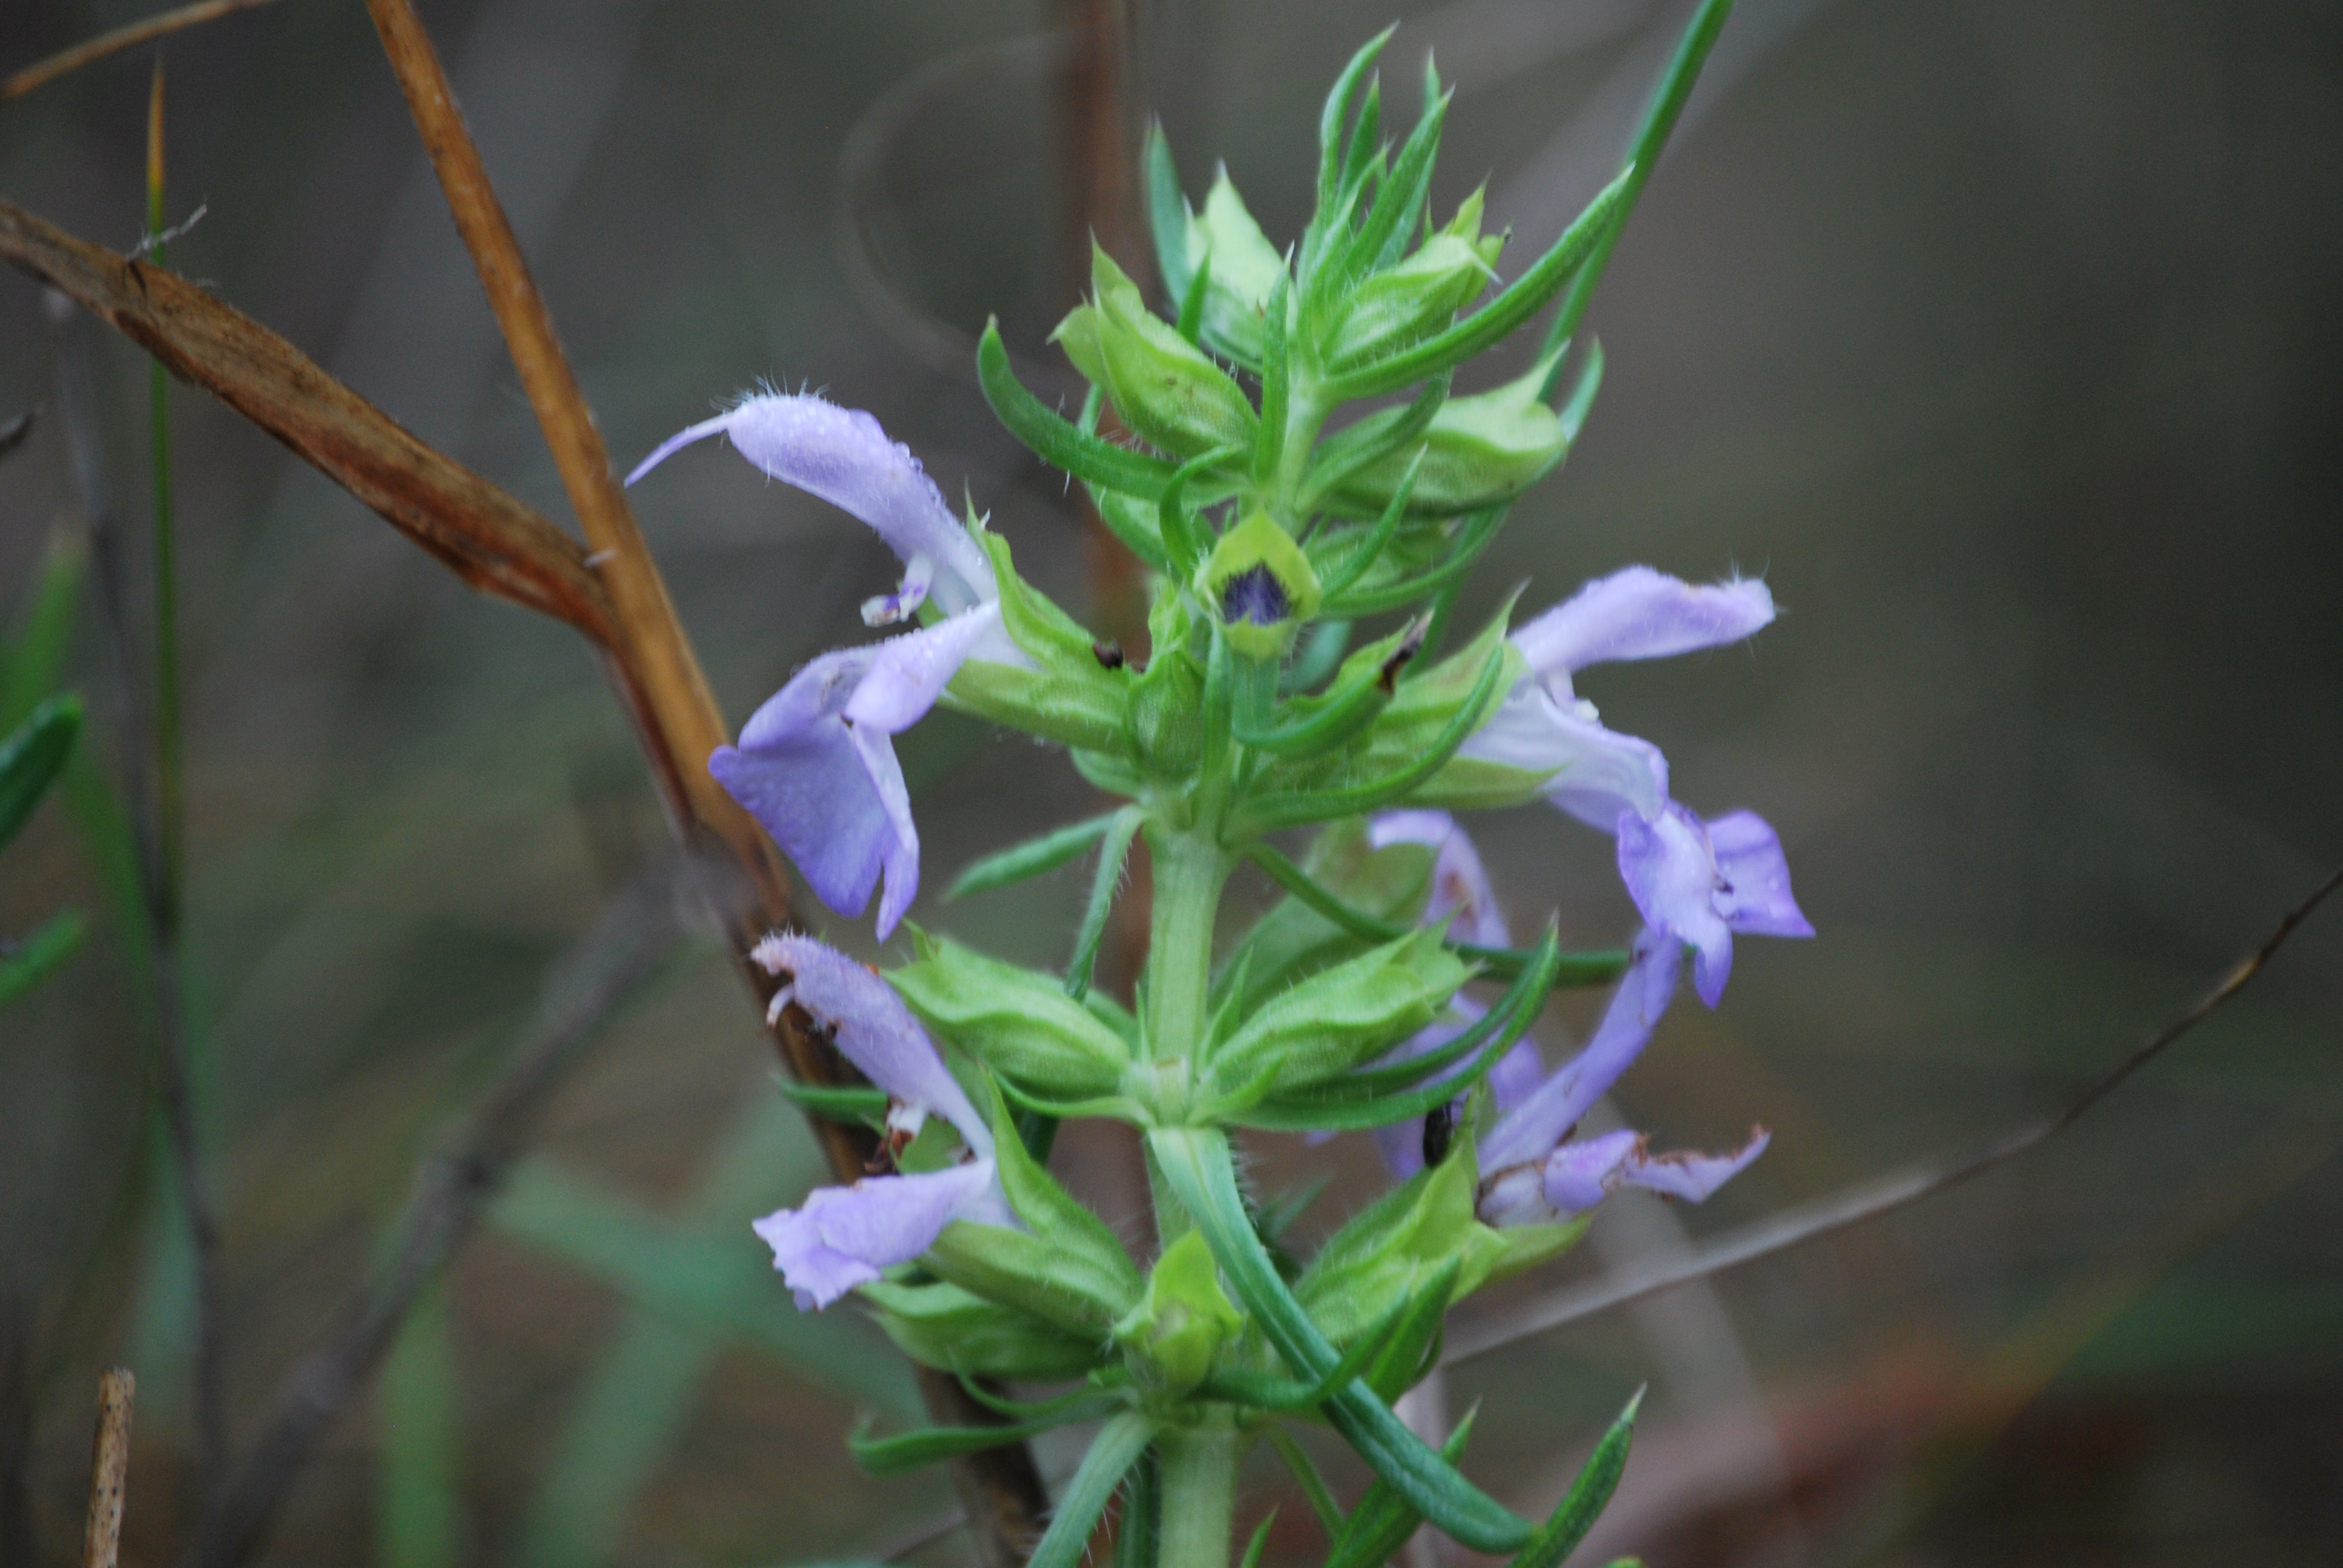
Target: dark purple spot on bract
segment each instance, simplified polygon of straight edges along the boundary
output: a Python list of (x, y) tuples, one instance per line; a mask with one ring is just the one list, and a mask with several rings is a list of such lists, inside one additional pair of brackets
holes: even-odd
[(1243, 621), (1263, 626), (1273, 625), (1287, 618), (1289, 611), (1288, 598), (1281, 584), (1265, 565), (1253, 565), (1230, 579), (1222, 590), (1222, 614), (1224, 621)]

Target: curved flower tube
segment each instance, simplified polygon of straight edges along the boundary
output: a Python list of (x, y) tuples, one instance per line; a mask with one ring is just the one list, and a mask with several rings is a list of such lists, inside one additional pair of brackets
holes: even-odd
[(865, 601), (862, 618), (871, 627), (898, 623), (930, 600), (945, 616), (930, 626), (867, 647), (824, 654), (807, 665), (743, 727), (738, 746), (719, 748), (709, 759), (710, 773), (769, 830), (827, 905), (842, 914), (858, 915), (884, 875), (875, 931), (883, 941), (908, 910), (918, 887), (919, 840), (891, 739), (926, 714), (963, 663), (972, 658), (1031, 668), (1001, 623), (998, 586), (990, 561), (905, 446), (890, 441), (873, 416), (815, 397), (767, 392), (745, 397), (722, 415), (689, 427), (659, 445), (627, 478), (630, 486), (685, 445), (721, 433), (760, 471), (837, 505), (871, 528), (905, 564), (896, 591)]
[(1476, 1208), (1483, 1221), (1497, 1228), (1565, 1220), (1594, 1209), (1609, 1191), (1628, 1184), (1697, 1202), (1762, 1154), (1771, 1135), (1760, 1127), (1741, 1151), (1730, 1155), (1682, 1153), (1651, 1154), (1643, 1135), (1628, 1130), (1574, 1141), (1575, 1126), (1642, 1052), (1675, 990), (1681, 969), (1682, 943), (1668, 932), (1647, 930), (1636, 943), (1634, 959), (1594, 1037), (1574, 1059), (1503, 1112), (1480, 1147), (1483, 1178)]
[(801, 1310), (824, 1308), (848, 1291), (879, 1279), (883, 1269), (914, 1260), (957, 1218), (1012, 1228), (1018, 1224), (1000, 1187), (990, 1131), (949, 1071), (920, 1024), (878, 973), (808, 936), (774, 934), (759, 944), (751, 957), (769, 972), (793, 977), (773, 1001), (775, 1013), (794, 1000), (830, 1032), (840, 1051), (890, 1096), (889, 1131), (907, 1138), (916, 1134), (930, 1114), (940, 1115), (958, 1131), (970, 1156), (961, 1164), (929, 1173), (870, 1176), (848, 1187), (818, 1189), (798, 1210), (784, 1209), (754, 1222)]
[(1583, 668), (1604, 662), (1659, 658), (1741, 640), (1770, 623), (1776, 611), (1765, 584), (1752, 578), (1696, 587), (1641, 565), (1586, 583), (1574, 596), (1513, 630), (1510, 638), (1531, 669), (1459, 754), (1554, 776), (1544, 793), (1554, 806), (1603, 830), (1614, 831), (1624, 811), (1648, 820), (1661, 815), (1670, 799), (1666, 760), (1650, 742), (1606, 729), (1593, 704), (1576, 696), (1571, 678)]

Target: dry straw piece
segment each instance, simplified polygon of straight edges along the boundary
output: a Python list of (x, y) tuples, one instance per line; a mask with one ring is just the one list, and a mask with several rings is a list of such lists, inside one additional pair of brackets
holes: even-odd
[(116, 1568), (124, 1514), (136, 1378), (128, 1367), (111, 1367), (101, 1374), (98, 1417), (94, 1445), (93, 1471), (83, 1557), (83, 1568)]

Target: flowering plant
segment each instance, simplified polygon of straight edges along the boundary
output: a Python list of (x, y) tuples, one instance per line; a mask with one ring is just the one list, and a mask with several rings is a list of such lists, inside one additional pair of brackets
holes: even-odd
[[(1569, 1248), (1605, 1194), (1625, 1184), (1698, 1201), (1762, 1152), (1762, 1129), (1735, 1153), (1655, 1153), (1631, 1130), (1579, 1138), (1579, 1123), (1645, 1046), (1691, 953), (1694, 990), (1712, 1008), (1725, 990), (1735, 933), (1806, 936), (1775, 833), (1748, 810), (1705, 819), (1678, 802), (1659, 749), (1609, 728), (1572, 683), (1584, 668), (1739, 642), (1775, 617), (1763, 582), (1686, 583), (1641, 566), (1613, 572), (1541, 614), (1450, 635), (1459, 585), (1522, 491), (1562, 464), (1600, 387), (1599, 350), (1564, 380), (1568, 333), (1648, 162), (1642, 156), (1534, 263), (1492, 294), (1505, 236), (1483, 234), (1478, 194), (1436, 227), (1426, 197), (1447, 100), (1427, 65), (1423, 116), (1396, 149), (1381, 141), (1375, 39), (1342, 73), (1323, 112), (1316, 216), (1290, 250), (1267, 239), (1223, 171), (1192, 211), (1160, 132), (1147, 152), (1157, 256), (1173, 308), (1161, 317), (1111, 256), (1095, 253), (1091, 296), (1054, 334), (1091, 387), (1079, 420), (1065, 421), (1018, 384), (995, 329), (979, 349), (983, 389), (1011, 431), (1086, 487), (1101, 518), (1154, 573), (1146, 661), (1126, 660), (1026, 583), (980, 517), (955, 518), (914, 457), (864, 413), (765, 390), (666, 441), (631, 477), (718, 433), (759, 468), (858, 516), (901, 558), (901, 581), (863, 606), (869, 625), (909, 628), (809, 662), (708, 764), (835, 910), (895, 932), (920, 888), (920, 839), (892, 739), (940, 702), (1064, 747), (1083, 776), (1122, 805), (970, 867), (957, 886), (979, 891), (1097, 853), (1088, 909), (1063, 974), (1031, 972), (913, 928), (913, 959), (881, 974), (802, 934), (775, 934), (754, 952), (872, 1087), (801, 1092), (818, 1114), (866, 1120), (881, 1133), (881, 1170), (759, 1222), (800, 1310), (859, 1293), (910, 1356), (960, 1376), (1014, 1422), (856, 1442), (866, 1464), (890, 1470), (1086, 1420), (1103, 1422), (1033, 1556), (1045, 1568), (1071, 1565), (1119, 1490), (1129, 1562), (1205, 1568), (1227, 1563), (1237, 1462), (1282, 1421), (1322, 1418), (1379, 1478), (1347, 1512), (1310, 1475), (1340, 1565), (1378, 1563), (1423, 1520), (1472, 1548), (1551, 1568), (1582, 1536), (1624, 1463), (1630, 1407), (1553, 1519), (1534, 1523), (1494, 1502), (1399, 1420), (1391, 1404), (1436, 1362), (1443, 1315), (1463, 1297)], [(1641, 928), (1619, 951), (1564, 952), (1553, 928), (1518, 947), (1457, 812), (1543, 803), (1610, 836)], [(1378, 1132), (1398, 1182), (1302, 1263), (1280, 1244), (1280, 1219), (1248, 1194), (1231, 1142), (1237, 1129)], [(1159, 1247), (1146, 1262), (1051, 1179), (1045, 1163), (1058, 1121), (1113, 1117), (1143, 1130)], [(1130, 1011), (1091, 989), (1091, 968), (1135, 841), (1153, 864), (1150, 947)], [(1527, 1032), (1554, 987), (1616, 985), (1593, 1039), (1552, 1072)], [(1567, 286), (1572, 292), (1529, 373), (1485, 392), (1455, 394), (1457, 371), (1525, 325)], [(1224, 884), (1251, 861), (1287, 896), (1232, 941), (1219, 929)], [(1038, 1405), (1010, 1402), (977, 1379), (1074, 1383)], [(1276, 841), (1311, 829), (1298, 860)], [(1109, 409), (1133, 444), (1101, 434)]]

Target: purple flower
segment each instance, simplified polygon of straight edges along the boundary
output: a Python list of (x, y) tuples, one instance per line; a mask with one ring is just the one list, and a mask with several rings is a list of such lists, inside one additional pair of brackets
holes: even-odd
[[(1404, 841), (1435, 848), (1431, 893), (1421, 920), (1428, 928), (1447, 920), (1453, 939), (1479, 946), (1509, 947), (1511, 932), (1472, 839), (1447, 811), (1410, 809), (1380, 814), (1369, 823), (1370, 842), (1377, 849)], [(1501, 1111), (1528, 1093), (1543, 1078), (1543, 1060), (1535, 1040), (1524, 1035), (1492, 1070), (1488, 1077)], [(1461, 992), (1451, 999), (1446, 1014), (1387, 1055), (1383, 1066), (1423, 1055), (1448, 1043), (1485, 1015), (1486, 1009)], [(1386, 1164), (1403, 1181), (1423, 1168), (1425, 1118), (1418, 1117), (1375, 1130)], [(1461, 1062), (1449, 1074), (1463, 1070)]]
[(896, 624), (931, 598), (944, 619), (871, 646), (824, 654), (806, 666), (743, 727), (738, 746), (719, 748), (709, 762), (712, 775), (768, 829), (830, 908), (852, 916), (863, 909), (884, 874), (876, 935), (888, 938), (913, 900), (918, 885), (919, 843), (891, 739), (926, 714), (963, 663), (971, 658), (1031, 668), (1001, 624), (997, 581), (984, 551), (951, 512), (909, 449), (890, 440), (873, 416), (809, 397), (764, 393), (668, 438), (628, 477), (629, 486), (683, 446), (721, 432), (760, 470), (839, 506), (872, 528), (905, 564), (899, 588), (863, 605), (866, 625)]
[(1739, 811), (1708, 825), (1672, 799), (1666, 759), (1650, 742), (1608, 730), (1571, 684), (1575, 671), (1598, 662), (1662, 657), (1739, 640), (1767, 625), (1776, 613), (1769, 589), (1755, 579), (1694, 587), (1645, 567), (1632, 567), (1585, 585), (1574, 597), (1514, 630), (1511, 639), (1532, 667), (1491, 720), (1467, 742), (1463, 754), (1553, 775), (1544, 793), (1559, 809), (1617, 836), (1620, 873), (1647, 923), (1697, 949), (1695, 990), (1708, 1006), (1717, 1005), (1730, 970), (1733, 931), (1797, 937), (1814, 934), (1793, 900), (1778, 839), (1760, 817)]
[(1637, 941), (1634, 959), (1594, 1037), (1575, 1058), (1502, 1114), (1479, 1150), (1483, 1174), (1477, 1207), (1483, 1222), (1498, 1227), (1564, 1221), (1590, 1210), (1616, 1187), (1631, 1184), (1697, 1202), (1763, 1153), (1770, 1135), (1759, 1128), (1741, 1151), (1726, 1156), (1683, 1153), (1652, 1155), (1642, 1134), (1625, 1130), (1581, 1141), (1571, 1140), (1577, 1124), (1641, 1053), (1673, 996), (1681, 970), (1682, 944), (1667, 932), (1648, 930)]
[(1617, 858), (1623, 881), (1646, 922), (1695, 950), (1694, 989), (1707, 1006), (1717, 1006), (1730, 975), (1733, 933), (1807, 938), (1815, 933), (1793, 898), (1785, 859), (1776, 832), (1757, 814), (1739, 810), (1708, 822), (1672, 801), (1658, 818), (1649, 820), (1624, 811), (1617, 821)]
[(793, 999), (830, 1032), (838, 1049), (890, 1097), (889, 1132), (914, 1137), (930, 1114), (941, 1116), (958, 1131), (970, 1154), (963, 1163), (925, 1174), (871, 1176), (848, 1187), (818, 1189), (798, 1210), (781, 1210), (755, 1222), (754, 1230), (769, 1245), (800, 1310), (825, 1307), (848, 1291), (880, 1278), (882, 1269), (913, 1261), (956, 1218), (1004, 1226), (1017, 1224), (999, 1185), (991, 1134), (910, 1010), (877, 972), (807, 936), (774, 934), (759, 943), (751, 955), (767, 971), (793, 977), (772, 1003), (775, 1014)]
[(1507, 696), (1492, 719), (1467, 741), (1461, 754), (1552, 776), (1544, 793), (1556, 807), (1604, 831), (1614, 830), (1623, 810), (1648, 819), (1659, 816), (1670, 799), (1666, 759), (1649, 742), (1604, 728), (1593, 705), (1575, 694), (1571, 677), (1595, 663), (1664, 657), (1743, 639), (1769, 623), (1775, 614), (1772, 596), (1763, 582), (1750, 579), (1695, 587), (1646, 567), (1632, 567), (1584, 585), (1576, 595), (1514, 630), (1510, 638), (1530, 665), (1530, 673)]

